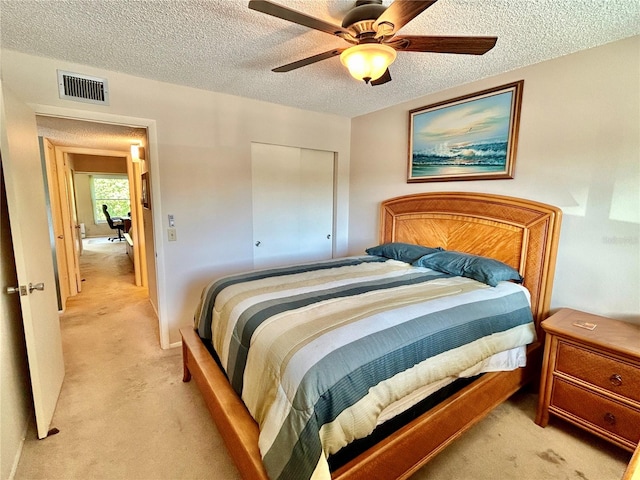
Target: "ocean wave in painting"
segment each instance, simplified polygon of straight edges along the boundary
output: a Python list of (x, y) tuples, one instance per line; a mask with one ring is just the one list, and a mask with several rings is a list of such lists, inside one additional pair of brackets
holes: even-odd
[(412, 162), (415, 167), (424, 166), (439, 167), (458, 166), (499, 167), (505, 167), (507, 155), (507, 141), (494, 141), (492, 142), (466, 143), (449, 144), (445, 143), (439, 144), (433, 148), (413, 152)]

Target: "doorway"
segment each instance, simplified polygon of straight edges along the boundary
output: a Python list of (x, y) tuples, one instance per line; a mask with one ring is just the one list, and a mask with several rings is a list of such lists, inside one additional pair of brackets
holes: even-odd
[[(150, 292), (149, 285), (156, 286), (154, 257), (153, 226), (143, 224), (152, 222), (151, 216), (144, 216), (139, 200), (141, 189), (141, 176), (150, 170), (142, 155), (131, 156), (131, 146), (142, 147), (147, 146), (147, 129), (143, 128), (41, 115), (36, 115), (36, 122), (44, 153), (49, 152), (46, 163), (51, 202), (50, 220), (59, 216), (58, 227), (63, 230), (52, 232), (52, 238), (63, 238), (64, 247), (57, 244), (55, 250), (65, 250), (56, 256), (59, 274), (56, 280), (64, 285), (68, 282), (69, 297), (73, 297), (82, 290), (83, 273), (80, 267), (80, 258), (83, 248), (83, 238), (111, 236), (112, 232), (102, 212), (102, 204), (98, 205), (92, 182), (97, 177), (119, 176), (127, 180), (129, 187), (129, 208), (125, 208), (127, 231), (117, 239), (123, 254), (129, 257), (133, 267), (135, 285), (148, 289), (150, 298), (157, 298), (157, 292)], [(55, 230), (57, 222), (50, 221), (50, 228)], [(65, 289), (59, 287), (58, 291), (64, 294)], [(58, 303), (64, 306), (66, 298)]]

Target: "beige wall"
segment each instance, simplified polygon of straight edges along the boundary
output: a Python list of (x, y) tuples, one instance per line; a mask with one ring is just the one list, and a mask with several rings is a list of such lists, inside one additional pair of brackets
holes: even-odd
[[(350, 155), (350, 119), (333, 115), (315, 113), (258, 101), (148, 80), (80, 65), (3, 50), (1, 58), (3, 81), (24, 102), (33, 105), (36, 113), (50, 113), (51, 109), (71, 109), (66, 115), (92, 119), (96, 115), (133, 118), (151, 122), (149, 145), (152, 197), (152, 211), (155, 227), (160, 318), (168, 333), (168, 342), (179, 342), (178, 328), (190, 324), (203, 286), (217, 275), (253, 268), (251, 173), (251, 141), (337, 152), (338, 161), (337, 172), (336, 255), (343, 255), (347, 252), (349, 159)], [(108, 78), (110, 92), (110, 106), (100, 106), (58, 99), (56, 69)], [(178, 241), (167, 243), (168, 214), (174, 214)]]
[[(350, 194), (349, 253), (356, 254), (377, 242), (378, 206), (382, 199), (424, 191), (467, 191), (488, 192), (532, 199), (561, 207), (564, 215), (551, 308), (569, 307), (640, 322), (640, 162), (640, 36), (542, 63), (432, 95), (353, 119)], [(515, 81), (525, 80), (515, 176), (513, 180), (449, 182), (406, 184), (408, 146), (408, 110)]]

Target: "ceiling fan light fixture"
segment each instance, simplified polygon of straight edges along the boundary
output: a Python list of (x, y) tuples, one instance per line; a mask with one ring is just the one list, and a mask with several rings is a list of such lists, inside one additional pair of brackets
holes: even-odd
[(346, 66), (353, 77), (366, 82), (376, 80), (382, 76), (395, 59), (397, 54), (395, 49), (386, 45), (378, 43), (366, 43), (353, 46), (343, 51), (340, 57), (342, 64)]

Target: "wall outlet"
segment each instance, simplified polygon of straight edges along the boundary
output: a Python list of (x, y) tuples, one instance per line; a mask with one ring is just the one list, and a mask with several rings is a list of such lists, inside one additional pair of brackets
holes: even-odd
[(176, 229), (174, 228), (169, 228), (168, 231), (168, 241), (172, 242), (173, 241), (177, 241), (177, 236)]

